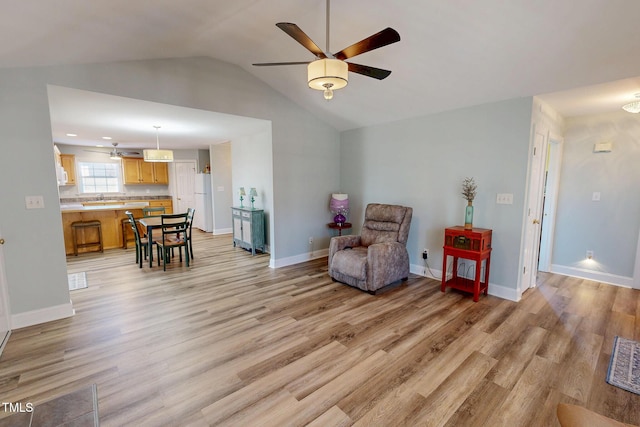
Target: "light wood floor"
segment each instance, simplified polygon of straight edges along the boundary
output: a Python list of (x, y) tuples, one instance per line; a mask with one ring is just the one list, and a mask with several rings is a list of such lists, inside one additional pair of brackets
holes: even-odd
[(272, 425), (357, 426), (555, 426), (557, 402), (575, 403), (626, 422), (640, 424), (640, 397), (604, 383), (614, 335), (640, 340), (640, 291), (548, 274), (539, 276), (539, 287), (528, 291), (520, 303), (482, 296), (478, 303), (455, 291), (440, 292), (438, 281), (414, 276), (400, 286), (376, 296), (331, 281), (326, 272), (326, 259), (278, 269), (268, 268), (268, 255), (253, 256), (232, 246), (230, 236), (212, 237), (199, 232), (195, 237), (195, 259), (189, 270), (173, 261), (164, 273), (159, 267), (138, 269), (132, 249), (67, 258), (69, 272), (87, 271), (89, 288), (70, 292), (76, 312), (74, 317), (14, 331), (0, 360), (0, 401), (38, 403), (94, 382), (97, 386), (102, 426), (203, 426), (207, 425), (262, 426)]

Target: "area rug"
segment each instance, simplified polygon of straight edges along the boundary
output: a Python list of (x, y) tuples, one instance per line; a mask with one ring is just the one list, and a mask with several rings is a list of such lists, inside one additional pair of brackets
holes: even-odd
[[(21, 402), (19, 407), (24, 409), (6, 418), (0, 419), (0, 427), (67, 427), (71, 426), (78, 427), (95, 427), (99, 426), (97, 391), (96, 385), (93, 384), (33, 406), (31, 402)], [(19, 404), (15, 404), (17, 409)]]
[(606, 380), (609, 384), (640, 395), (640, 343), (635, 341), (615, 336), (613, 349)]
[(69, 290), (75, 290), (85, 288), (89, 287), (88, 286), (86, 275), (86, 272), (81, 272), (79, 273), (72, 273), (68, 274), (68, 280)]

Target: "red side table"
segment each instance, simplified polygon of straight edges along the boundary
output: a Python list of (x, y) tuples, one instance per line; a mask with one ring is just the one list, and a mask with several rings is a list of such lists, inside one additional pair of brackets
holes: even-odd
[[(474, 228), (470, 230), (466, 230), (461, 225), (444, 229), (445, 231), (441, 291), (445, 292), (446, 286), (463, 291), (472, 293), (474, 302), (478, 301), (480, 292), (488, 293), (489, 275), (490, 271), (491, 247), (492, 230), (479, 228)], [(475, 261), (475, 276), (473, 280), (458, 276), (458, 259), (460, 258)], [(448, 275), (447, 270), (447, 260), (449, 256), (453, 257), (451, 277), (447, 280)], [(485, 265), (484, 276), (485, 277), (481, 278), (483, 260)]]

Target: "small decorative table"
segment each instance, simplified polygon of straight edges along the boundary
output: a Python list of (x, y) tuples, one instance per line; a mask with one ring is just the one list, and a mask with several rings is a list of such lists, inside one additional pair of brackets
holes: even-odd
[(338, 235), (342, 237), (342, 230), (352, 229), (352, 224), (348, 222), (342, 223), (343, 224), (338, 224), (334, 222), (328, 224), (328, 227), (333, 230), (338, 230)]
[[(472, 293), (474, 302), (478, 301), (480, 292), (488, 293), (489, 275), (490, 271), (491, 247), (492, 230), (488, 229), (476, 228), (469, 230), (465, 230), (463, 226), (445, 228), (445, 232), (441, 291), (445, 292), (446, 286), (463, 291)], [(475, 276), (473, 280), (458, 276), (458, 260), (459, 258), (475, 261)], [(447, 260), (449, 256), (453, 257), (452, 271), (448, 280), (449, 275), (447, 271)], [(484, 260), (484, 276), (481, 281), (482, 264)]]

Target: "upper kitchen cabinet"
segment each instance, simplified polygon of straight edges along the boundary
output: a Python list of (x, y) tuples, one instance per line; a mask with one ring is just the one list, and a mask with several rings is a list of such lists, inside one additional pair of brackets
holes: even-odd
[(122, 162), (124, 183), (125, 185), (136, 184), (160, 184), (167, 185), (169, 180), (168, 177), (168, 167), (166, 163), (145, 162), (143, 158), (123, 157)]
[(75, 155), (71, 154), (60, 154), (60, 163), (66, 173), (67, 177), (66, 185), (76, 185), (75, 159)]

